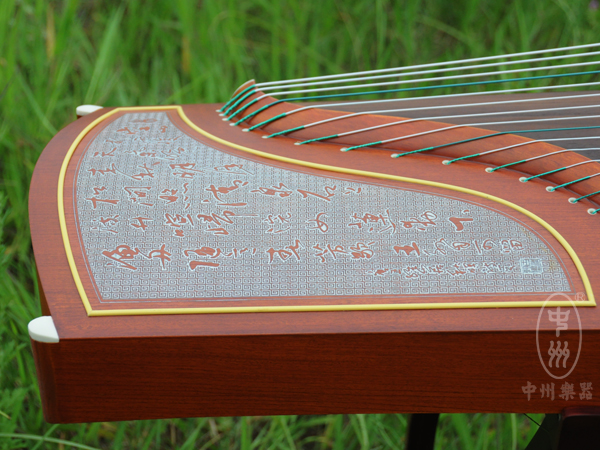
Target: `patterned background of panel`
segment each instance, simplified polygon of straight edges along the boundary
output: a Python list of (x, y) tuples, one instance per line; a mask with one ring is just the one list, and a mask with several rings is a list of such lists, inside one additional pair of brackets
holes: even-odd
[(154, 302), (172, 299), (188, 299), (200, 302), (281, 297), (328, 296), (433, 296), (442, 294), (531, 293), (572, 291), (569, 281), (548, 243), (517, 220), (483, 206), (449, 197), (408, 189), (391, 188), (344, 179), (343, 175), (317, 176), (242, 159), (207, 146), (180, 131), (164, 112), (127, 113), (104, 128), (79, 158), (73, 197), (81, 243), (102, 302)]

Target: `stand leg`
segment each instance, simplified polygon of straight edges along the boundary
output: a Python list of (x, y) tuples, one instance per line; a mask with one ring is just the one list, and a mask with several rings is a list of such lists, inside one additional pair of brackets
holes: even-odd
[(406, 450), (434, 450), (434, 445), (439, 414), (412, 414), (409, 422), (407, 439)]
[[(527, 446), (525, 450), (597, 450), (600, 446), (600, 407), (574, 407), (563, 410), (561, 414), (547, 414), (537, 432)], [(409, 422), (406, 449), (411, 450), (433, 450), (439, 414), (412, 414)]]
[(600, 446), (600, 407), (575, 407), (564, 409), (560, 415), (552, 414), (547, 414), (540, 427), (526, 448), (526, 450), (597, 450)]
[(583, 450), (591, 449), (596, 450), (600, 447), (600, 407), (575, 407), (571, 408), (567, 408), (562, 412), (558, 440), (557, 450), (568, 450), (572, 449)]
[(536, 433), (528, 444), (525, 450), (556, 450), (556, 445), (559, 428), (559, 414), (546, 414), (543, 421), (538, 429)]

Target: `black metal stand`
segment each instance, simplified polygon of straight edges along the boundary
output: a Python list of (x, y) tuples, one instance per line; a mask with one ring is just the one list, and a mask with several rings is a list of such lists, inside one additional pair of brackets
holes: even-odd
[[(561, 414), (547, 414), (538, 430), (527, 446), (525, 450), (600, 450), (600, 407), (574, 407), (563, 410)], [(433, 450), (434, 446), (439, 414), (412, 414), (409, 422), (406, 446), (406, 450)]]
[(436, 431), (439, 418), (439, 414), (412, 414), (409, 421), (407, 439), (406, 450), (433, 450), (434, 446)]

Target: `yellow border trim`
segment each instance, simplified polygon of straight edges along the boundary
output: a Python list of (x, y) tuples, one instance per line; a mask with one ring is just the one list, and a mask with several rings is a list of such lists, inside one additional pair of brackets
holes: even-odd
[[(270, 159), (307, 167), (334, 172), (407, 182), (415, 184), (432, 186), (465, 193), (491, 200), (509, 207), (529, 217), (548, 230), (565, 249), (574, 262), (584, 285), (588, 301), (581, 302), (581, 306), (596, 306), (594, 295), (588, 278), (584, 268), (576, 253), (564, 238), (551, 226), (539, 217), (525, 209), (501, 198), (466, 188), (442, 183), (398, 176), (318, 164), (270, 154), (232, 143), (208, 133), (193, 123), (185, 114), (181, 106), (138, 107), (117, 108), (99, 117), (82, 130), (69, 148), (60, 170), (58, 188), (58, 207), (60, 227), (66, 254), (73, 277), (88, 316), (147, 315), (168, 314), (224, 313), (273, 312), (386, 310), (441, 309), (492, 308), (527, 307), (541, 307), (548, 302), (539, 301), (531, 302), (473, 302), (439, 303), (385, 304), (278, 306), (240, 307), (176, 308), (93, 310), (85, 291), (76, 267), (68, 235), (64, 207), (64, 182), (68, 165), (78, 145), (87, 134), (100, 123), (118, 112), (125, 111), (156, 110), (176, 110), (183, 121), (194, 130), (212, 140), (233, 148), (255, 155)], [(551, 302), (551, 306), (572, 306), (570, 301)]]

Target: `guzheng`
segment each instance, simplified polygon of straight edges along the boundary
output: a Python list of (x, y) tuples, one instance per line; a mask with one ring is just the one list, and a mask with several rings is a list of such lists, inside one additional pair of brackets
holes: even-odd
[[(406, 412), (558, 412), (569, 406), (600, 406), (600, 314), (594, 297), (600, 290), (599, 232), (600, 168), (593, 156), (600, 136), (597, 45), (587, 46), (283, 82), (242, 85), (226, 104), (101, 108), (80, 118), (59, 132), (43, 151), (35, 169), (30, 192), (30, 220), (44, 316), (31, 322), (30, 329), (45, 417), (50, 422), (80, 422), (198, 416)], [(364, 100), (366, 94), (397, 94), (396, 99)]]

